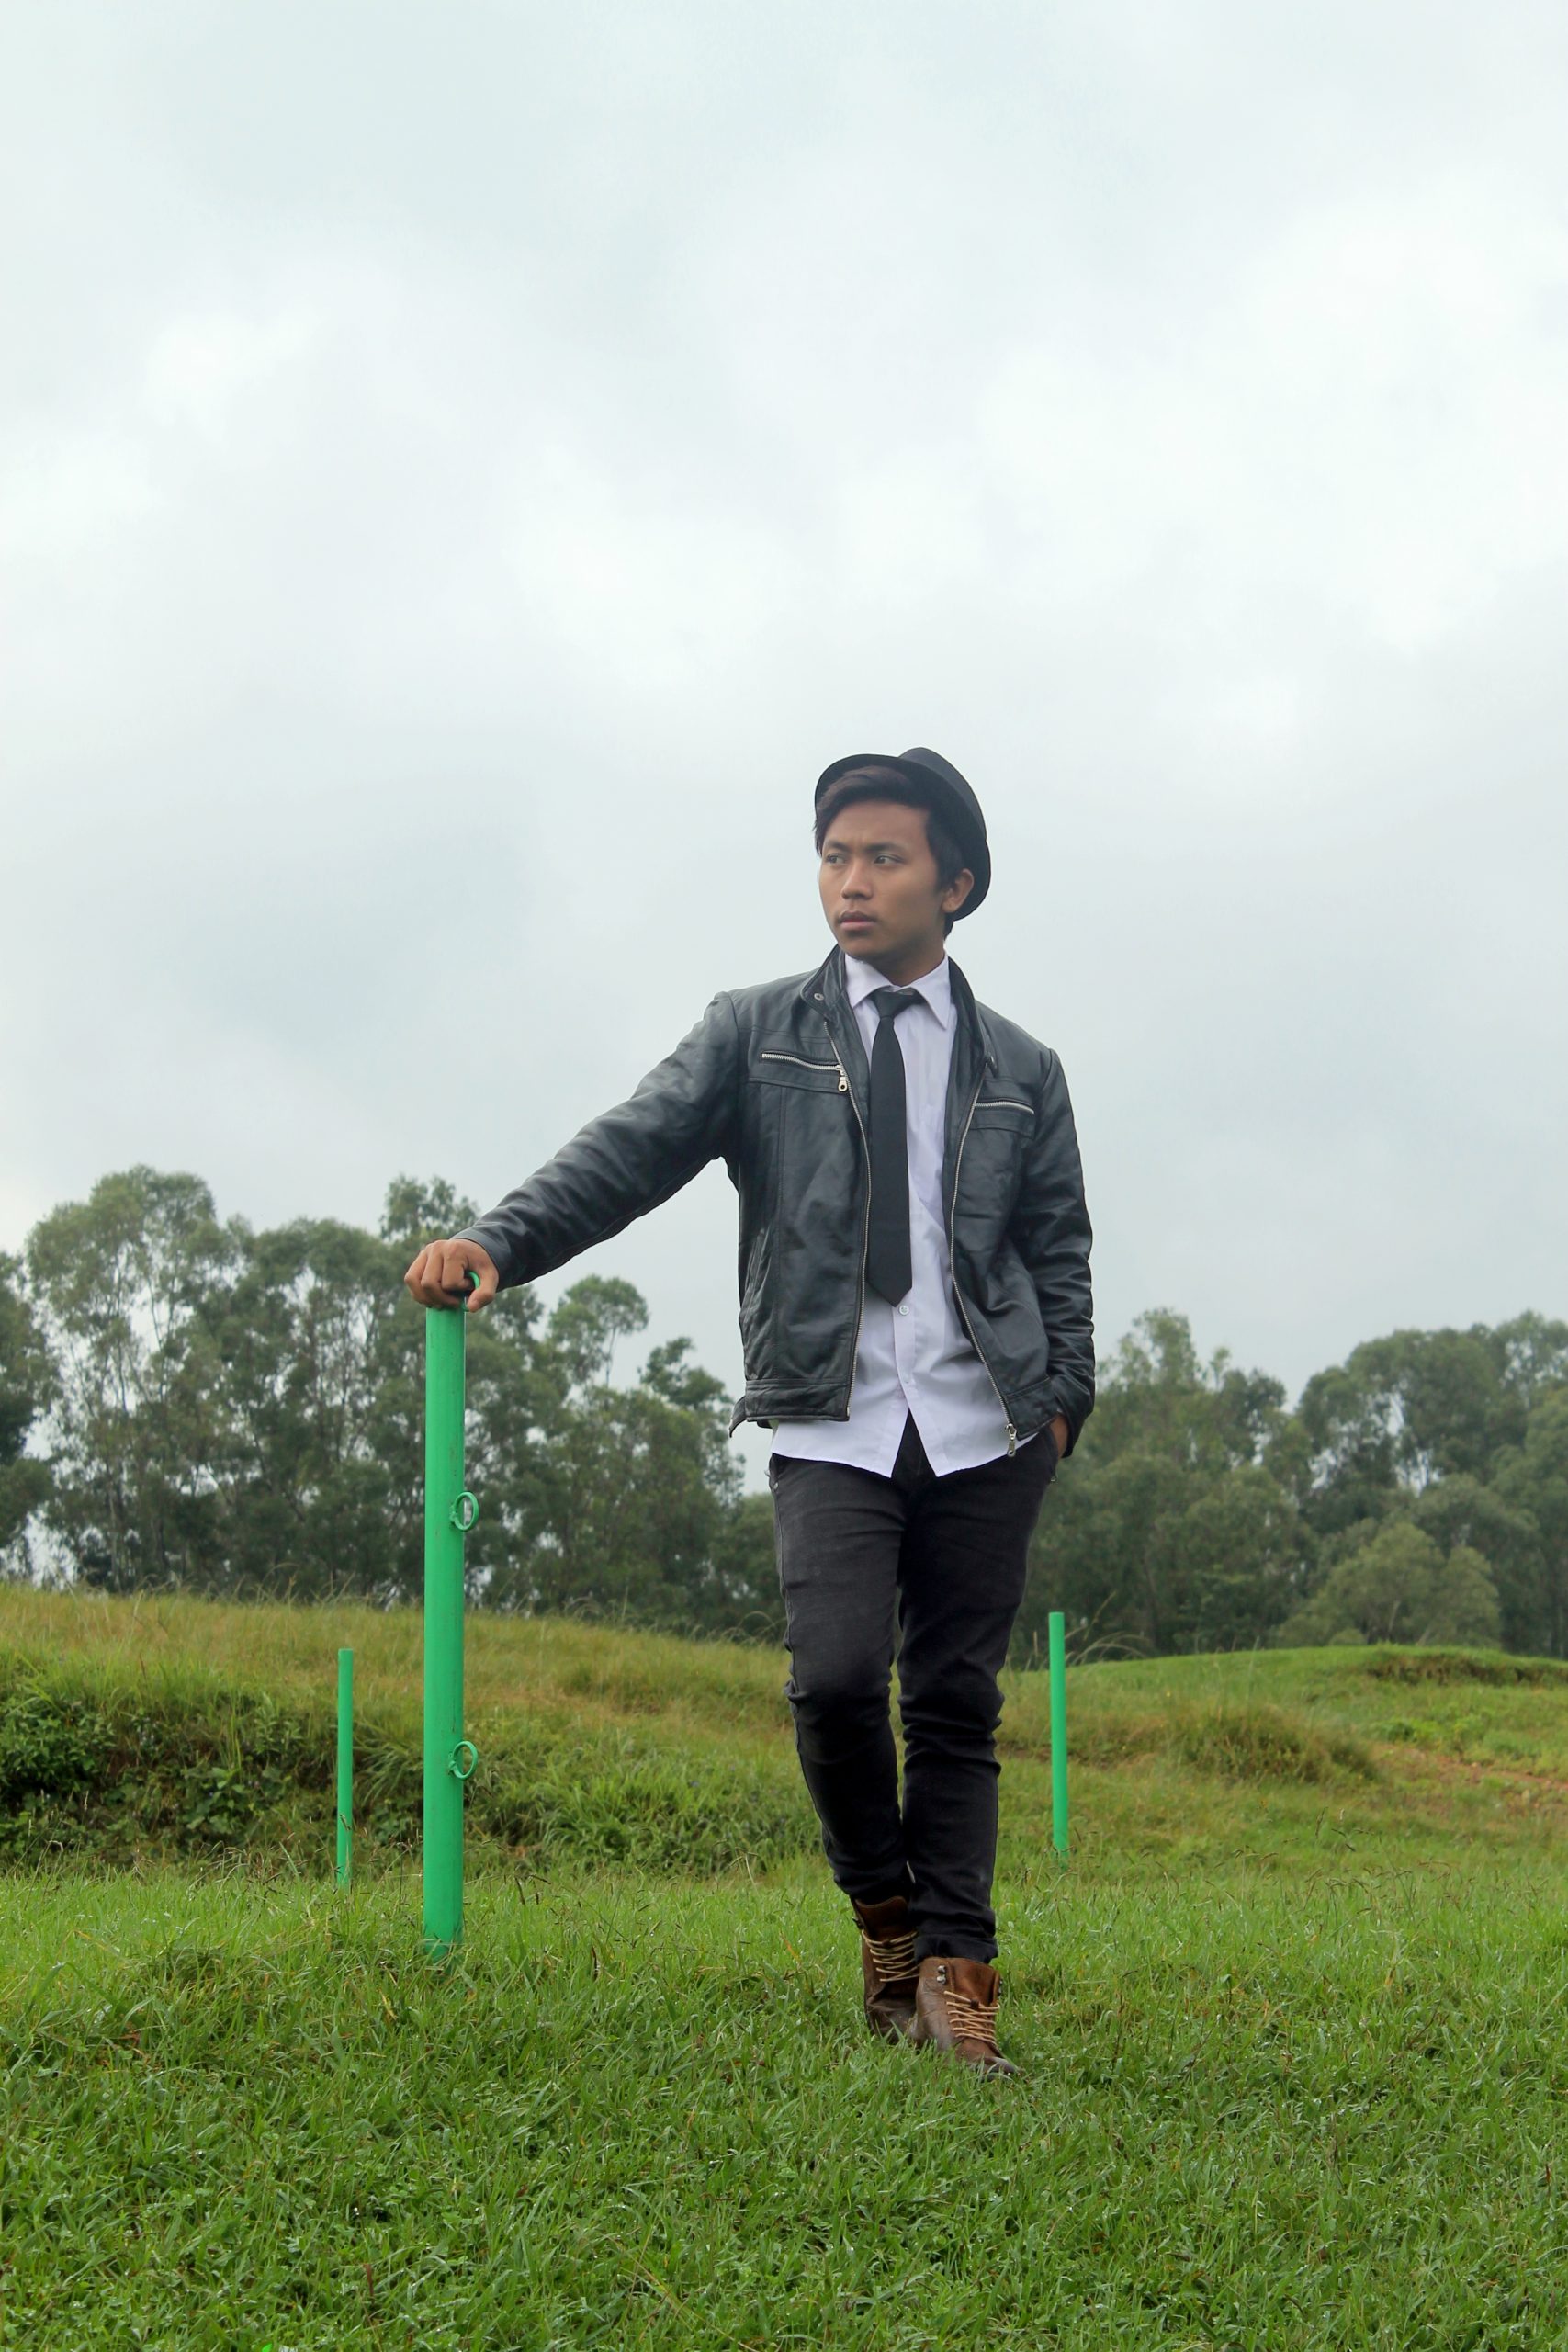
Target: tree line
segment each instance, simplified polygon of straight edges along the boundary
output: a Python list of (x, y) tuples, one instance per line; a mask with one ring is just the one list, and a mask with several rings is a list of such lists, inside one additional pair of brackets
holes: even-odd
[(1161, 1311), (1144, 1316), (1104, 1366), (1097, 1408), (1066, 1474), (1057, 1480), (1036, 1537), (1020, 1638), (1043, 1649), (1047, 1609), (1065, 1609), (1082, 1651), (1152, 1655), (1232, 1647), (1380, 1641), (1481, 1645), (1551, 1657), (1568, 1656), (1568, 1324), (1528, 1313), (1500, 1327), (1400, 1331), (1357, 1346), (1343, 1363), (1314, 1374), (1292, 1410), (1278, 1380), (1237, 1366), (1224, 1351), (1201, 1362), (1183, 1317)]
[[(51, 1575), (116, 1593), (171, 1586), (231, 1598), (414, 1600), (422, 1588), (423, 1317), (400, 1284), (418, 1247), (470, 1221), (475, 1210), (444, 1182), (394, 1181), (375, 1233), (328, 1218), (263, 1229), (219, 1216), (200, 1179), (136, 1167), (40, 1220), (19, 1258), (0, 1256), (0, 1551), (12, 1575)], [(1023, 1664), (1043, 1654), (1046, 1611), (1064, 1608), (1078, 1653), (1133, 1654), (1377, 1639), (1478, 1643), (1568, 1656), (1568, 1324), (1529, 1314), (1496, 1328), (1393, 1333), (1312, 1378), (1292, 1409), (1279, 1381), (1219, 1355), (1201, 1361), (1184, 1317), (1160, 1310), (1143, 1317), (1103, 1366), (1098, 1407), (1042, 1515), (1014, 1655)], [(509, 1291), (468, 1327), (468, 1462), (482, 1514), (467, 1544), (470, 1598), (477, 1606), (591, 1614), (694, 1633), (777, 1638), (782, 1631), (768, 1496), (747, 1494), (728, 1431), (729, 1397), (681, 1338), (652, 1347), (632, 1378), (615, 1379), (617, 1350), (646, 1330), (647, 1306), (631, 1283), (588, 1275), (545, 1311), (532, 1291)]]

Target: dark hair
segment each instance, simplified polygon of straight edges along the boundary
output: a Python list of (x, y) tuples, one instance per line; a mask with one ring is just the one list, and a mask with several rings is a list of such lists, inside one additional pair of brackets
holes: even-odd
[[(815, 844), (820, 857), (829, 826), (846, 807), (868, 800), (887, 801), (919, 809), (925, 815), (927, 842), (937, 868), (939, 888), (945, 890), (967, 867), (967, 860), (955, 837), (931, 806), (930, 799), (898, 771), (867, 768), (844, 775), (831, 786), (816, 812)], [(951, 913), (944, 915), (944, 935), (950, 933), (956, 917)]]

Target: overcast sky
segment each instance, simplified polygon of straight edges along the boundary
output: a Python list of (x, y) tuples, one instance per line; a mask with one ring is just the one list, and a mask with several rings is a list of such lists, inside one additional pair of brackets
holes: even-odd
[[(987, 814), (997, 879), (953, 946), (979, 995), (1060, 1050), (1077, 1106), (1105, 1344), (1155, 1304), (1291, 1385), (1379, 1331), (1567, 1309), (1568, 695), (1568, 20), (1557, 0), (1018, 5), (473, 5), (51, 3), (5, 11), (0, 78), (6, 252), (0, 519), (6, 606), (0, 1243), (133, 1161), (204, 1175), (224, 1216), (376, 1217), (389, 1177), (441, 1171), (485, 1206), (673, 1046), (716, 989), (810, 968), (828, 950), (810, 841), (811, 783), (832, 756), (931, 743), (969, 775)], [(623, 1273), (737, 1390), (733, 1194), (721, 1169), (570, 1271)]]

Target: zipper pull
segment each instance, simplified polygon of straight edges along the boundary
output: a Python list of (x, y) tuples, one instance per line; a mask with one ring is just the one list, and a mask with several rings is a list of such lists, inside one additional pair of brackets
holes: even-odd
[(1007, 1450), (1009, 1458), (1015, 1456), (1017, 1449), (1017, 1435), (1015, 1424), (1008, 1423), (1007, 1430), (1008, 1446)]
[(839, 1078), (838, 1091), (841, 1093), (847, 1093), (849, 1090), (849, 1081), (841, 1065), (838, 1063)]

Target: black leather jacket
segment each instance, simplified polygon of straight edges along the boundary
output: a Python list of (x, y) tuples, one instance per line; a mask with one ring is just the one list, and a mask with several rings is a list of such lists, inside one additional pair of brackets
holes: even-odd
[[(505, 1288), (540, 1277), (660, 1204), (721, 1155), (739, 1195), (739, 1286), (746, 1386), (730, 1420), (847, 1419), (863, 1296), (868, 1196), (868, 1066), (837, 947), (815, 973), (716, 995), (697, 1024), (623, 1103), (590, 1122), (559, 1152), (465, 1232), (491, 1253)], [(1061, 1412), (1074, 1442), (1095, 1398), (1089, 1223), (1070, 1100), (1057, 1056), (976, 1001), (958, 967), (949, 966), (957, 1020), (947, 1097), (942, 1193), (958, 1311), (1005, 1407), (1010, 1450)]]

